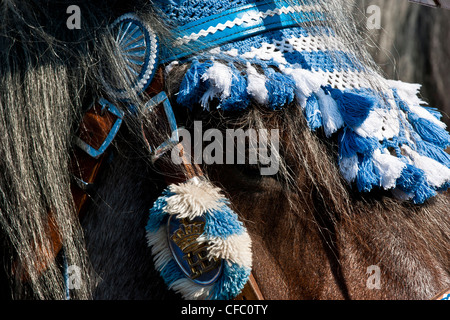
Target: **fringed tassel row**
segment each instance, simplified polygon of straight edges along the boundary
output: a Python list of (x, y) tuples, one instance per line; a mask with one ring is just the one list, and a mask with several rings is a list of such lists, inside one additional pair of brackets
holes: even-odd
[[(238, 295), (247, 281), (251, 271), (252, 261), (251, 240), (245, 228), (236, 215), (228, 206), (228, 200), (221, 194), (220, 190), (204, 179), (195, 178), (183, 183), (170, 185), (156, 201), (150, 211), (148, 223), (146, 227), (148, 244), (152, 249), (156, 268), (160, 273), (168, 287), (179, 293), (186, 299), (211, 299), (216, 300), (231, 299)], [(197, 274), (198, 278), (189, 273), (195, 270), (203, 275)]]
[[(225, 110), (241, 110), (248, 106), (251, 100), (272, 110), (281, 109), (296, 100), (302, 109), (309, 127), (314, 131), (322, 127), (327, 138), (339, 131), (339, 167), (345, 179), (350, 183), (354, 183), (359, 191), (367, 192), (375, 188), (395, 190), (394, 194), (403, 199), (410, 199), (415, 203), (422, 203), (450, 184), (450, 157), (444, 150), (450, 143), (450, 136), (446, 130), (446, 125), (440, 121), (441, 116), (438, 110), (422, 106), (426, 104), (417, 97), (420, 86), (396, 81), (386, 81), (392, 90), (383, 96), (368, 89), (341, 90), (330, 87), (324, 78), (308, 70), (280, 67), (278, 70), (264, 65), (252, 65), (249, 61), (241, 72), (233, 64), (209, 60), (202, 62), (194, 59), (181, 85), (178, 96), (178, 103), (189, 107), (194, 103), (200, 103), (207, 110), (212, 100), (216, 99), (218, 108)], [(403, 148), (409, 148), (412, 152), (405, 152)]]

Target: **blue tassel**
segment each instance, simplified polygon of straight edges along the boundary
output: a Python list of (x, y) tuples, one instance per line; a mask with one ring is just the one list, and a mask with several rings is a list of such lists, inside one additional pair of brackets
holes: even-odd
[(439, 110), (439, 109), (431, 107), (423, 106), (421, 107), (427, 110), (427, 111), (433, 115), (436, 119), (441, 120), (442, 118), (442, 114)]
[(379, 143), (375, 138), (364, 138), (355, 133), (353, 129), (349, 127), (345, 127), (345, 129), (340, 133), (339, 138), (339, 150), (340, 158), (346, 157), (349, 158), (353, 156), (357, 153), (362, 154), (369, 156), (371, 155), (374, 149), (378, 147)]
[(374, 166), (373, 161), (371, 156), (359, 156), (359, 169), (356, 181), (358, 190), (361, 192), (368, 192), (372, 190), (373, 186), (380, 186), (380, 178), (377, 172), (377, 170)]
[(230, 96), (223, 100), (219, 103), (218, 107), (226, 111), (238, 111), (246, 109), (250, 101), (247, 90), (247, 81), (245, 77), (241, 75), (240, 71), (232, 64), (229, 65), (233, 75), (232, 78), (232, 82)]
[(397, 89), (394, 89), (392, 90), (395, 101), (398, 107), (403, 111), (408, 113), (409, 111), (410, 113), (410, 109), (406, 102), (400, 99)]
[(336, 100), (342, 117), (347, 125), (354, 127), (359, 127), (367, 118), (369, 113), (377, 102), (377, 100), (374, 96), (361, 92), (342, 91), (338, 89), (332, 89), (331, 92), (332, 97)]
[(399, 178), (397, 179), (396, 184), (399, 189), (405, 192), (410, 194), (414, 194), (412, 202), (416, 204), (422, 204), (429, 198), (436, 195), (436, 193), (428, 184), (425, 179), (424, 171), (409, 164), (406, 164), (406, 166), (403, 170)]
[(399, 178), (397, 179), (396, 184), (399, 189), (407, 193), (414, 193), (417, 188), (423, 183), (425, 178), (423, 170), (417, 168), (407, 163), (406, 166), (403, 170)]
[(322, 126), (322, 118), (321, 113), (319, 107), (318, 101), (315, 95), (311, 95), (308, 99), (304, 110), (306, 119), (311, 130), (314, 131)]
[(178, 94), (177, 101), (178, 104), (185, 106), (191, 109), (193, 105), (199, 102), (201, 97), (207, 89), (205, 83), (201, 78), (207, 69), (211, 67), (213, 63), (210, 61), (200, 63), (197, 59), (193, 60), (189, 69), (186, 73), (181, 83)]
[(428, 199), (436, 195), (436, 191), (433, 189), (424, 181), (415, 191), (414, 196), (412, 199), (413, 203), (418, 204), (422, 204)]
[(293, 79), (281, 73), (275, 71), (271, 68), (267, 68), (264, 70), (267, 78), (265, 86), (269, 93), (268, 106), (270, 109), (275, 110), (279, 109), (288, 104), (293, 102), (295, 95), (295, 89), (296, 85)]
[(431, 121), (423, 118), (418, 117), (415, 113), (409, 113), (408, 117), (413, 126), (415, 130), (421, 137), (423, 139), (440, 147), (445, 148), (450, 145), (450, 136), (448, 132), (444, 129), (437, 125)]
[(439, 147), (433, 144), (426, 141), (420, 140), (421, 141), (416, 141), (416, 143), (418, 147), (419, 154), (426, 156), (435, 160), (450, 168), (450, 156), (446, 151)]
[(437, 189), (437, 191), (442, 192), (442, 191), (446, 191), (449, 187), (450, 189), (450, 181), (449, 181), (445, 183)]
[(234, 263), (227, 263), (223, 265), (222, 276), (214, 287), (208, 299), (215, 300), (228, 300), (232, 299), (240, 293), (240, 289), (238, 288), (243, 288), (249, 277), (251, 272), (250, 268), (245, 268), (238, 265)]

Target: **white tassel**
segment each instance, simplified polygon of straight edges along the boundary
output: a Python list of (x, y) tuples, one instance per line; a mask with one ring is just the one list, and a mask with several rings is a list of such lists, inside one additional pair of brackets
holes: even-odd
[(435, 160), (425, 156), (419, 154), (407, 146), (402, 146), (402, 148), (410, 158), (413, 162), (415, 166), (425, 172), (426, 179), (428, 183), (431, 187), (439, 188), (446, 182), (450, 181), (450, 169)]
[(268, 99), (269, 95), (268, 91), (265, 85), (266, 81), (266, 77), (263, 75), (258, 73), (256, 69), (249, 63), (247, 63), (247, 69), (248, 81), (247, 90), (248, 94), (254, 98), (258, 103), (263, 105), (267, 104)]
[(187, 218), (191, 220), (207, 211), (219, 209), (225, 198), (220, 194), (220, 189), (212, 186), (212, 184), (203, 182), (197, 179), (192, 179), (182, 184), (173, 184), (169, 186), (169, 190), (175, 194), (167, 199), (167, 203), (165, 210), (168, 214), (177, 215), (178, 220), (179, 219)]
[(308, 70), (302, 69), (280, 68), (283, 73), (290, 76), (296, 84), (296, 96), (297, 100), (302, 108), (306, 107), (306, 102), (309, 97), (312, 94), (320, 90), (321, 86), (326, 84), (325, 79), (314, 73)]
[(374, 150), (373, 156), (374, 164), (378, 169), (381, 175), (381, 184), (383, 188), (387, 190), (396, 187), (396, 180), (400, 177), (402, 172), (406, 165), (406, 164), (397, 158), (389, 154), (382, 153), (380, 149)]
[(408, 103), (408, 105), (422, 105), (427, 103), (423, 101), (418, 97), (418, 96), (421, 86), (420, 84), (407, 83), (405, 82), (393, 80), (386, 80), (388, 85), (393, 89), (396, 89), (399, 96), (402, 100)]
[(210, 85), (208, 89), (204, 94), (201, 99), (201, 104), (205, 109), (209, 110), (209, 103), (212, 99), (217, 98), (224, 99), (230, 96), (231, 92), (231, 89), (233, 73), (229, 67), (223, 64), (218, 62), (214, 62), (212, 67), (209, 68), (202, 76), (202, 81), (209, 81)]
[(340, 113), (336, 102), (330, 95), (326, 95), (323, 91), (324, 90), (320, 90), (316, 92), (316, 96), (318, 100), (319, 104), (319, 108), (321, 112), (323, 121), (324, 131), (327, 137), (329, 137), (344, 125), (344, 121)]
[(356, 179), (358, 172), (359, 169), (358, 164), (358, 159), (356, 155), (353, 156), (348, 158), (346, 157), (341, 159), (339, 163), (340, 170), (345, 180), (349, 183), (350, 183)]
[(444, 129), (446, 128), (446, 124), (438, 119), (434, 116), (427, 110), (420, 105), (427, 105), (427, 103), (419, 98), (418, 96), (421, 86), (420, 84), (415, 84), (407, 83), (400, 81), (388, 80), (388, 84), (394, 89), (396, 89), (398, 94), (399, 98), (408, 104), (410, 111), (414, 113), (421, 118), (426, 119), (434, 123)]
[(399, 135), (400, 126), (398, 112), (394, 109), (387, 110), (378, 108), (371, 111), (370, 112), (366, 120), (358, 127), (354, 129), (357, 134), (364, 138), (371, 137), (375, 137), (381, 141), (385, 139), (390, 139), (394, 137)]

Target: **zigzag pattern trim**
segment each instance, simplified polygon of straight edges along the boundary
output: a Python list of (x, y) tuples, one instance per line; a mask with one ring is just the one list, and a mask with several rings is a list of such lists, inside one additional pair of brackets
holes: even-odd
[(192, 33), (177, 39), (174, 43), (175, 46), (180, 46), (189, 43), (190, 41), (197, 40), (201, 37), (207, 36), (211, 34), (214, 34), (219, 31), (223, 31), (227, 28), (232, 28), (247, 23), (249, 24), (253, 22), (255, 23), (262, 19), (263, 20), (268, 17), (272, 17), (276, 15), (290, 14), (298, 12), (312, 12), (320, 10), (320, 6), (293, 6), (278, 8), (272, 10), (268, 10), (264, 12), (253, 12), (245, 14), (243, 17), (234, 19), (234, 20), (219, 24), (215, 26), (210, 26), (207, 30), (202, 29), (202, 30), (196, 33)]

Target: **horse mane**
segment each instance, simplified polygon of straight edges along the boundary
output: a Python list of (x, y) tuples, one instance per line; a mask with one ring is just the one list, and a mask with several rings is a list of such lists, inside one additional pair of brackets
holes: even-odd
[[(80, 121), (83, 107), (91, 101), (85, 99), (96, 90), (97, 76), (93, 70), (98, 63), (91, 47), (95, 40), (101, 41), (100, 31), (107, 26), (108, 8), (104, 3), (87, 1), (81, 5), (83, 9), (83, 30), (67, 30), (66, 25), (68, 3), (61, 2), (18, 1), (3, 1), (0, 6), (0, 71), (2, 75), (0, 82), (0, 127), (1, 136), (0, 223), (2, 227), (2, 254), (7, 274), (14, 274), (8, 281), (14, 298), (62, 299), (65, 295), (64, 283), (59, 266), (60, 262), (46, 256), (40, 257), (41, 263), (50, 266), (42, 276), (35, 270), (37, 265), (36, 248), (43, 247), (50, 252), (52, 244), (48, 238), (47, 229), (50, 211), (66, 248), (65, 253), (69, 265), (76, 265), (85, 270), (89, 265), (80, 224), (74, 212), (70, 187), (69, 161), (72, 148), (73, 135)], [(88, 278), (84, 287), (76, 291), (76, 298), (89, 298), (91, 289)], [(21, 277), (25, 274), (29, 281), (24, 285)]]

